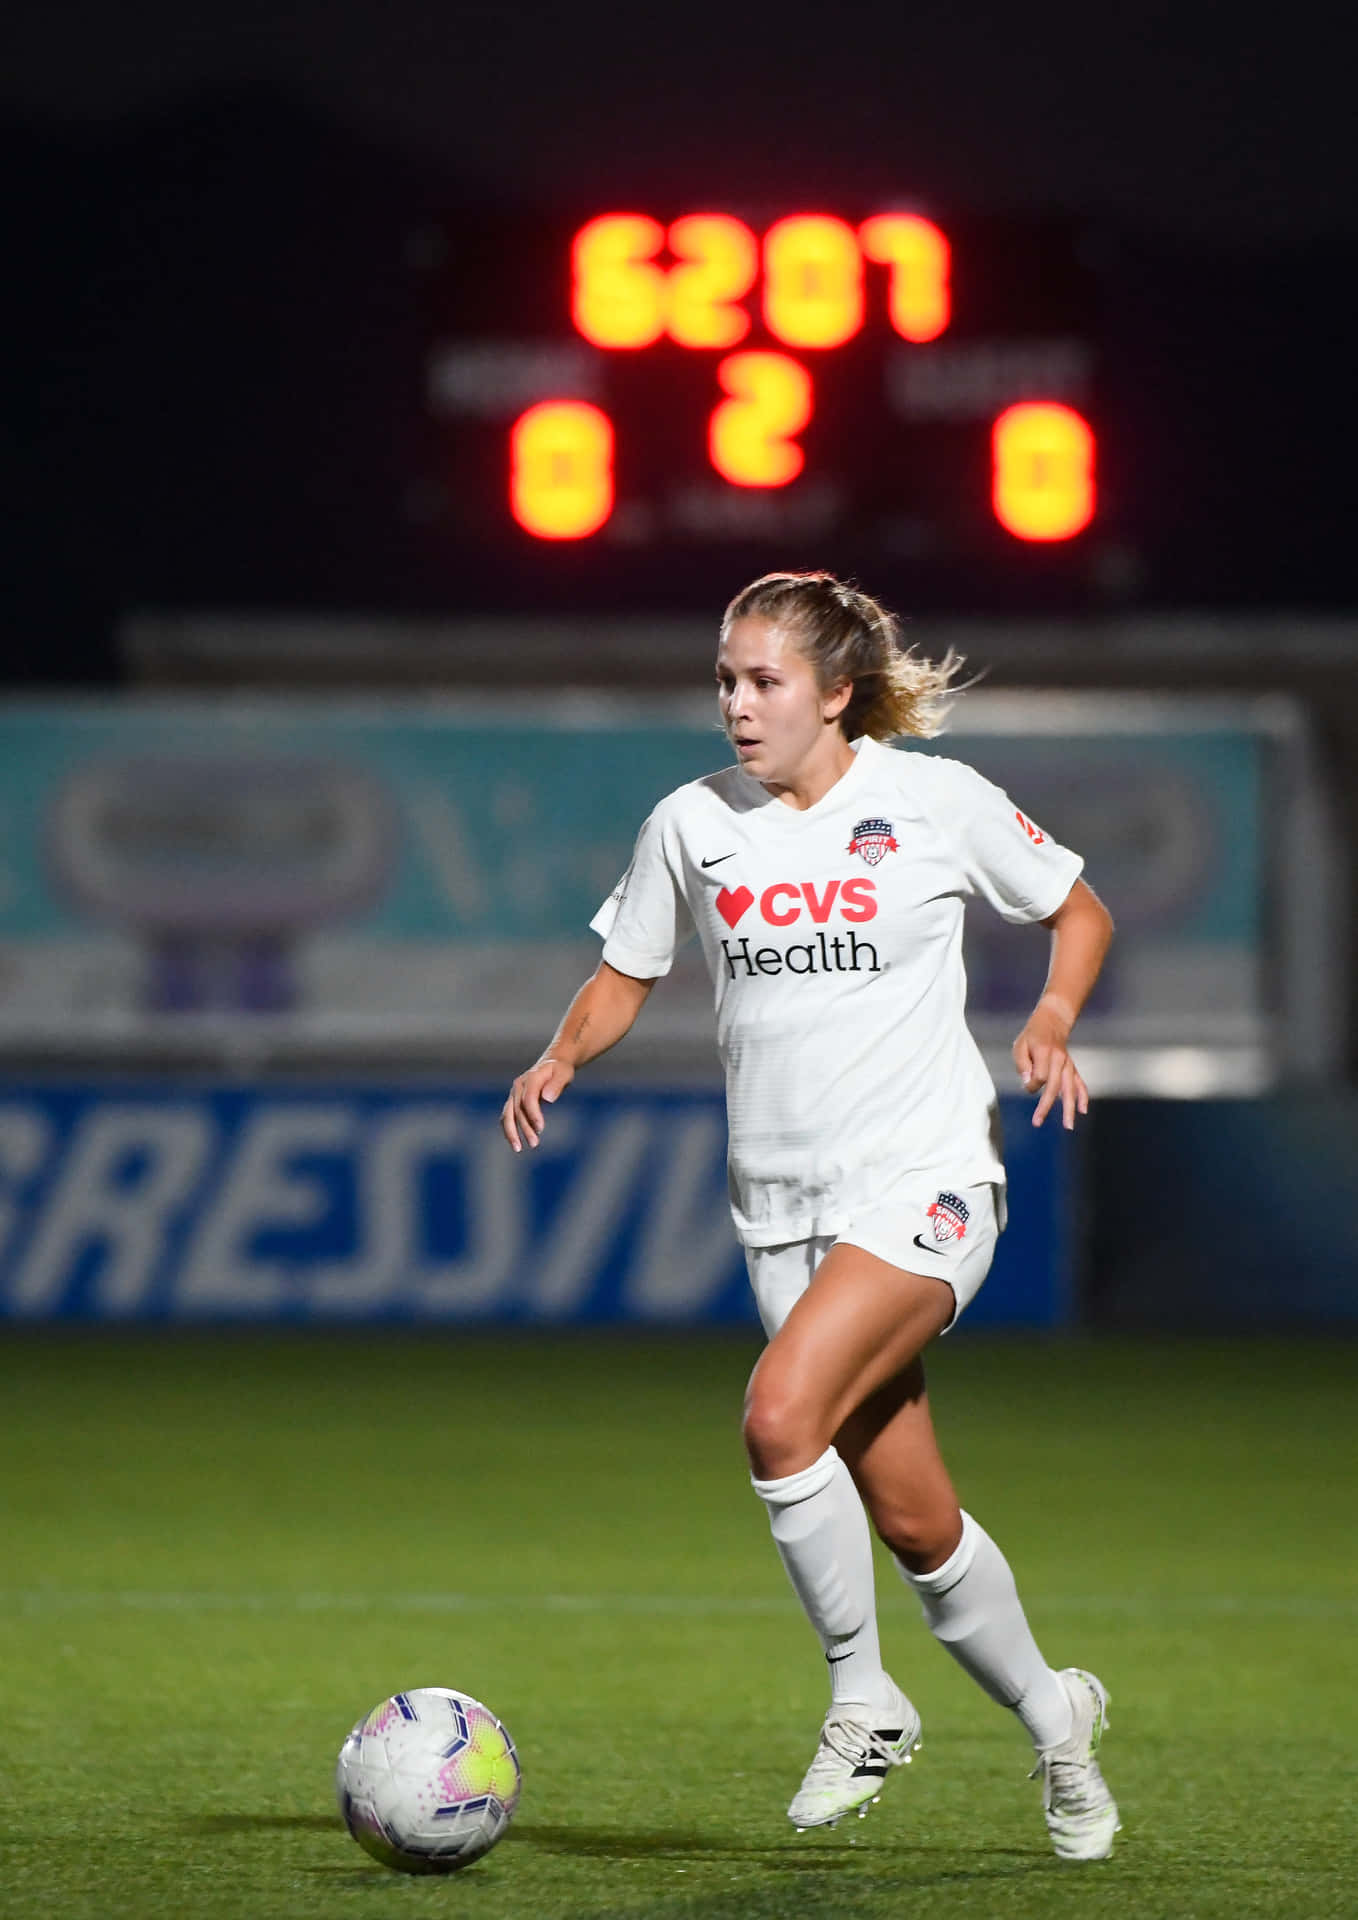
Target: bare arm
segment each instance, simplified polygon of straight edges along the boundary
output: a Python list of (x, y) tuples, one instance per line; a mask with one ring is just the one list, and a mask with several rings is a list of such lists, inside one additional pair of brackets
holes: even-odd
[(1088, 1112), (1089, 1093), (1066, 1049), (1071, 1029), (1097, 979), (1112, 936), (1113, 919), (1092, 889), (1079, 879), (1060, 908), (1042, 923), (1053, 931), (1051, 957), (1044, 993), (1014, 1044), (1013, 1055), (1024, 1090), (1041, 1092), (1032, 1122), (1039, 1127), (1058, 1100), (1062, 1103), (1064, 1127), (1073, 1129), (1076, 1113)]
[(525, 1139), (531, 1148), (537, 1145), (544, 1126), (542, 1103), (553, 1103), (574, 1077), (575, 1070), (615, 1045), (633, 1025), (655, 981), (624, 975), (602, 960), (594, 975), (577, 991), (554, 1037), (532, 1068), (515, 1079), (501, 1114), (502, 1129), (514, 1152), (520, 1152)]

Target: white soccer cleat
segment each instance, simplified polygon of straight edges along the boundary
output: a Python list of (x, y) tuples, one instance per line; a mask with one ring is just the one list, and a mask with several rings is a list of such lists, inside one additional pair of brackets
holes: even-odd
[(856, 1810), (864, 1818), (869, 1804), (879, 1798), (882, 1784), (891, 1768), (909, 1763), (921, 1744), (920, 1716), (904, 1693), (892, 1683), (892, 1699), (886, 1707), (874, 1710), (854, 1704), (831, 1706), (824, 1720), (817, 1752), (787, 1813), (798, 1830), (836, 1824), (844, 1814)]
[(1044, 1813), (1055, 1852), (1063, 1860), (1084, 1861), (1105, 1859), (1110, 1853), (1120, 1824), (1117, 1807), (1094, 1758), (1108, 1723), (1108, 1694), (1100, 1681), (1084, 1670), (1069, 1667), (1059, 1674), (1072, 1705), (1073, 1725), (1067, 1740), (1040, 1752), (1031, 1777), (1042, 1777)]

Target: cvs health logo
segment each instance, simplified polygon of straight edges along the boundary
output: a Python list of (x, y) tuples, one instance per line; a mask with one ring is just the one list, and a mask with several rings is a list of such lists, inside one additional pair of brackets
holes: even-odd
[[(806, 913), (815, 925), (826, 925), (834, 908), (845, 922), (862, 923), (875, 918), (878, 910), (873, 879), (854, 878), (847, 881), (831, 880), (818, 889), (814, 882), (778, 882), (766, 887), (758, 896), (758, 912), (767, 925), (782, 927), (795, 923)], [(734, 889), (723, 887), (715, 896), (715, 906), (729, 928), (733, 929), (757, 902), (754, 891), (743, 885)]]

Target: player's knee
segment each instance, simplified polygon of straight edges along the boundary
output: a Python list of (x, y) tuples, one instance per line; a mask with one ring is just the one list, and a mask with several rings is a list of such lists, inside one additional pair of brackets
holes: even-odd
[(878, 1496), (870, 1501), (870, 1513), (874, 1528), (884, 1543), (900, 1562), (913, 1572), (928, 1571), (943, 1563), (957, 1546), (961, 1533), (961, 1513), (954, 1503)]
[(774, 1376), (763, 1378), (757, 1373), (747, 1393), (742, 1428), (744, 1441), (752, 1472), (758, 1479), (775, 1479), (801, 1470), (819, 1456), (828, 1443), (828, 1437), (820, 1433), (812, 1406), (791, 1384)]

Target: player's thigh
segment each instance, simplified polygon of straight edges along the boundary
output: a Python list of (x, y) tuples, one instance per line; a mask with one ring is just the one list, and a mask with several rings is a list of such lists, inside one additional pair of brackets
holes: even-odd
[(952, 1325), (973, 1299), (990, 1270), (1003, 1220), (1003, 1191), (991, 1183), (940, 1185), (937, 1174), (919, 1174), (902, 1179), (876, 1207), (856, 1213), (851, 1226), (838, 1236), (892, 1264), (942, 1279), (950, 1286), (956, 1303)]
[(782, 1445), (791, 1435), (812, 1434), (825, 1444), (866, 1399), (902, 1371), (949, 1322), (955, 1309), (951, 1289), (938, 1278), (907, 1272), (855, 1246), (841, 1242), (834, 1245), (764, 1351), (751, 1379), (746, 1429)]

